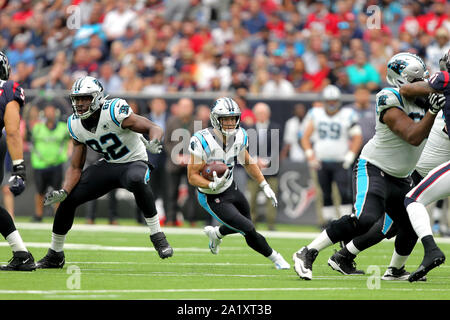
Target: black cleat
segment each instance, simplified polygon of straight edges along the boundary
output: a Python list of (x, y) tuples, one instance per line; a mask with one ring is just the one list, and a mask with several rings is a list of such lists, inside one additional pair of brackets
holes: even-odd
[(63, 267), (65, 263), (65, 258), (64, 253), (63, 251), (59, 252), (57, 252), (51, 249), (49, 249), (47, 255), (45, 256), (40, 260), (36, 263), (36, 267), (39, 269), (62, 268), (64, 268)]
[(328, 260), (328, 264), (332, 269), (342, 273), (342, 274), (347, 275), (361, 275), (365, 274), (363, 270), (357, 270), (356, 267), (356, 262), (352, 259), (343, 255), (338, 252), (335, 252)]
[(0, 270), (7, 271), (33, 271), (36, 269), (36, 265), (33, 257), (31, 253), (26, 251), (16, 251), (18, 252), (13, 252), (13, 257), (9, 260), (9, 264), (0, 266)]
[(427, 274), (428, 272), (442, 264), (445, 260), (445, 256), (443, 252), (438, 248), (436, 248), (427, 253), (426, 253), (424, 258), (417, 270), (412, 273), (411, 274), (408, 279), (409, 282), (414, 282), (419, 280)]
[(308, 249), (307, 247), (303, 247), (298, 251), (293, 254), (294, 269), (301, 279), (308, 280), (312, 280), (312, 265), (318, 255), (318, 251), (315, 249)]
[[(410, 274), (409, 272), (405, 270), (404, 266), (399, 269), (394, 267), (389, 267), (381, 278), (381, 280), (392, 281), (405, 281), (409, 279)], [(425, 276), (421, 278), (417, 281), (426, 281), (426, 277)]]
[(173, 254), (173, 250), (172, 248), (167, 241), (165, 234), (163, 232), (159, 232), (149, 236), (153, 244), (161, 259), (162, 258), (163, 259), (171, 257)]

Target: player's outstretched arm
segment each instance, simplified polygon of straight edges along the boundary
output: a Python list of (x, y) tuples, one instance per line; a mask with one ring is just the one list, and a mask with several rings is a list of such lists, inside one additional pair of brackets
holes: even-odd
[(418, 96), (426, 96), (430, 94), (430, 93), (434, 93), (438, 92), (438, 91), (431, 87), (427, 81), (421, 81), (417, 82), (404, 84), (402, 87), (400, 87), (399, 91), (401, 95), (407, 98), (410, 98)]
[(10, 191), (16, 196), (20, 195), (25, 189), (26, 172), (25, 165), (23, 158), (23, 151), (22, 136), (20, 130), (20, 104), (14, 100), (8, 103), (5, 110), (4, 117), (6, 136), (6, 140), (9, 153), (10, 153), (13, 165), (13, 169), (9, 180), (10, 186)]
[(422, 120), (418, 122), (414, 122), (406, 113), (401, 110), (397, 108), (389, 108), (385, 113), (383, 117), (383, 121), (390, 129), (393, 132), (405, 141), (412, 145), (417, 146), (421, 144), (423, 140), (427, 138), (432, 127), (436, 116), (437, 115), (430, 112), (427, 112)]
[(142, 116), (132, 113), (127, 118), (122, 121), (122, 128), (129, 129), (138, 133), (144, 134), (148, 134), (150, 141), (155, 140), (162, 141), (162, 136), (163, 138), (164, 133), (163, 129), (156, 124), (150, 120)]
[(275, 208), (278, 204), (278, 202), (275, 194), (268, 183), (265, 179), (261, 171), (256, 162), (250, 155), (246, 149), (244, 152), (244, 160), (242, 164), (244, 168), (251, 178), (258, 182), (259, 186), (263, 191), (266, 197), (272, 201), (272, 204)]
[(65, 174), (65, 179), (63, 184), (63, 188), (59, 190), (54, 190), (47, 193), (44, 198), (44, 205), (50, 205), (55, 203), (64, 201), (79, 181), (81, 176), (82, 170), (84, 166), (86, 158), (87, 149), (86, 145), (73, 140), (73, 151), (70, 165), (67, 170)]

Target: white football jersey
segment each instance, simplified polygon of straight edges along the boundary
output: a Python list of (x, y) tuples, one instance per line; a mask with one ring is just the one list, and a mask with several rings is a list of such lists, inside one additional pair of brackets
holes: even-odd
[(436, 117), (428, 138), (422, 153), (416, 166), (417, 172), (424, 178), (431, 170), (444, 163), (450, 160), (450, 140), (448, 135), (443, 130), (445, 126), (445, 121), (444, 116), (441, 110)]
[(357, 114), (353, 109), (345, 107), (340, 109), (336, 114), (330, 116), (326, 112), (325, 108), (321, 107), (316, 107), (309, 110), (306, 120), (305, 129), (309, 122), (313, 122), (314, 130), (312, 137), (314, 153), (317, 159), (324, 162), (340, 162), (344, 161), (345, 155), (349, 149), (349, 143), (350, 137), (349, 132), (352, 127), (358, 123), (358, 118)]
[(414, 169), (425, 145), (426, 139), (422, 142), (420, 146), (414, 146), (410, 144), (391, 131), (389, 127), (384, 123), (380, 121), (380, 116), (388, 109), (393, 107), (398, 108), (404, 112), (417, 123), (424, 117), (425, 113), (424, 109), (416, 105), (413, 101), (401, 96), (397, 88), (385, 88), (376, 94), (376, 120), (375, 135), (367, 143), (363, 148), (360, 157), (368, 161), (390, 175), (399, 178), (404, 178), (410, 175)]
[[(234, 167), (238, 162), (242, 162), (244, 159), (244, 153), (248, 146), (248, 136), (246, 131), (241, 127), (234, 136), (234, 141), (227, 146), (225, 151), (222, 147), (222, 141), (217, 137), (212, 128), (208, 128), (195, 132), (193, 136), (191, 137), (189, 145), (189, 152), (207, 163), (214, 161), (222, 161), (227, 165), (231, 173), (229, 178), (222, 188), (214, 191), (208, 188), (198, 188), (202, 193), (211, 194), (218, 194), (223, 192), (230, 187), (233, 181), (233, 171)], [(232, 139), (230, 136), (228, 139)]]
[(69, 117), (67, 121), (68, 130), (72, 138), (81, 143), (85, 144), (95, 151), (103, 154), (106, 161), (113, 163), (123, 163), (141, 160), (147, 161), (148, 158), (145, 146), (140, 138), (141, 134), (128, 129), (121, 128), (122, 121), (128, 117), (133, 112), (125, 100), (116, 98), (106, 100), (101, 108), (99, 121), (95, 132), (91, 132), (83, 127), (81, 119), (74, 114)]

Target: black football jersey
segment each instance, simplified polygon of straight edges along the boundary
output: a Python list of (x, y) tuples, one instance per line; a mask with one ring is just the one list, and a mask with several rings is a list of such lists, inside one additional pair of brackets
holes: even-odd
[(20, 108), (22, 108), (25, 102), (25, 97), (23, 88), (16, 82), (11, 80), (5, 81), (0, 79), (0, 136), (1, 138), (1, 133), (4, 126), (4, 116), (6, 107), (9, 102), (14, 100), (19, 103)]
[[(449, 72), (443, 71), (439, 71), (432, 76), (429, 81), (429, 85), (434, 89), (443, 93), (446, 99), (445, 105), (443, 111), (444, 116), (447, 128), (450, 128), (450, 76)], [(450, 132), (446, 132), (450, 136)]]

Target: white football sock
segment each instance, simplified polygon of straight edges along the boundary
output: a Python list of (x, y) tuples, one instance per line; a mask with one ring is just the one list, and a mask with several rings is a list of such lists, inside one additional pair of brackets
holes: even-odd
[(22, 251), (28, 251), (18, 231), (16, 230), (15, 230), (6, 237), (6, 239), (10, 246), (13, 252)]
[(62, 252), (63, 250), (66, 235), (59, 235), (52, 232), (52, 239), (50, 248), (56, 252)]
[(152, 235), (162, 231), (161, 228), (158, 214), (157, 214), (150, 218), (145, 218), (145, 220), (150, 230), (150, 234)]
[(273, 250), (271, 255), (267, 257), (271, 260), (271, 261), (275, 263), (277, 259), (278, 255), (278, 252), (274, 250)]
[(428, 213), (424, 205), (418, 202), (413, 202), (408, 205), (406, 209), (411, 223), (420, 241), (424, 236), (432, 235), (432, 232), (430, 220)]
[(348, 243), (347, 243), (346, 247), (349, 252), (355, 255), (358, 255), (361, 251), (358, 249), (356, 247), (353, 242), (353, 240)]
[(336, 210), (334, 206), (324, 206), (322, 209), (322, 216), (325, 223), (336, 219), (337, 217)]
[(405, 264), (409, 256), (402, 256), (397, 253), (394, 248), (394, 250), (391, 261), (389, 266), (392, 267), (394, 267), (398, 269), (402, 268)]
[(319, 251), (323, 250), (323, 249), (328, 247), (332, 245), (333, 244), (329, 237), (328, 236), (326, 230), (323, 230), (321, 234), (312, 241), (307, 247), (309, 249), (315, 249)]
[(352, 204), (348, 204), (344, 205), (341, 205), (340, 208), (340, 214), (341, 218), (343, 216), (352, 214), (352, 206), (353, 208)]
[(220, 232), (219, 228), (220, 228), (219, 226), (215, 226), (215, 233), (218, 239), (222, 239), (223, 237), (223, 236)]

